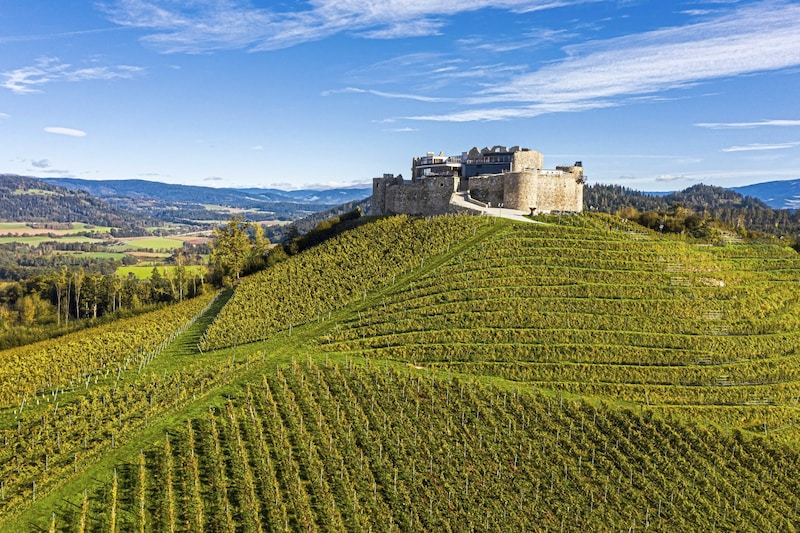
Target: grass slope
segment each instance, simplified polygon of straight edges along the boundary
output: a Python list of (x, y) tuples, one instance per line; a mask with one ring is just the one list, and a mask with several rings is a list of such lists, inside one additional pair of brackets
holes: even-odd
[[(133, 368), (57, 398), (62, 403), (24, 411), (0, 434), (3, 469), (0, 529), (71, 531), (391, 531), (470, 531), (614, 529), (693, 530), (794, 530), (798, 525), (798, 450), (794, 428), (797, 342), (796, 253), (775, 247), (707, 247), (618, 229), (606, 219), (583, 215), (550, 225), (526, 225), (491, 219), (377, 220), (362, 235), (363, 256), (382, 248), (369, 238), (393, 233), (404, 264), (382, 271), (378, 260), (336, 253), (354, 250), (335, 239), (282, 265), (297, 281), (280, 292), (281, 270), (244, 281), (229, 302), (225, 294), (142, 370)], [(301, 290), (310, 280), (325, 290), (344, 273), (362, 287), (331, 303), (324, 290)], [(210, 350), (209, 332), (216, 328), (222, 349)], [(305, 311), (291, 320), (285, 315), (294, 305)]]

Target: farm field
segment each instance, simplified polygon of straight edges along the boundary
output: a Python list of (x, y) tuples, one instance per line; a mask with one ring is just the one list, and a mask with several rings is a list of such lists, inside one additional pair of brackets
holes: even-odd
[[(80, 332), (81, 345), (59, 344), (84, 355), (58, 374), (39, 367), (43, 350), (0, 352), (9, 361), (0, 416), (0, 531), (525, 531), (529, 530), (792, 531), (800, 527), (800, 434), (797, 427), (800, 255), (779, 246), (726, 245), (710, 247), (641, 230), (619, 229), (605, 217), (583, 215), (528, 224), (484, 217), (390, 218), (370, 222), (241, 281), (235, 290), (133, 319), (128, 330), (137, 340), (110, 352), (101, 330)], [(72, 359), (53, 341), (49, 360)]]
[(183, 239), (162, 237), (135, 237), (129, 238), (120, 239), (122, 243), (122, 247), (127, 250), (146, 249), (150, 249), (158, 251), (169, 251), (181, 248), (184, 242)]
[(42, 235), (38, 234), (36, 235), (1, 236), (0, 237), (0, 244), (11, 243), (23, 243), (36, 246), (44, 242), (52, 242), (56, 241), (62, 243), (102, 243), (106, 241), (97, 238), (68, 234), (63, 236), (51, 237), (46, 234)]
[[(140, 279), (149, 278), (152, 274), (154, 266), (122, 266), (117, 269), (116, 274), (121, 277), (126, 277), (131, 274)], [(206, 272), (206, 267), (202, 265), (191, 265), (185, 267), (186, 275), (191, 276), (203, 274)], [(155, 266), (164, 277), (171, 277), (176, 267), (173, 265), (159, 265)]]
[[(12, 233), (21, 236), (46, 235), (50, 234), (62, 236), (85, 232), (104, 233), (110, 233), (111, 228), (106, 226), (95, 226), (84, 223), (76, 222), (69, 224), (73, 227), (69, 229), (52, 229), (41, 227), (34, 227), (24, 222), (0, 222), (0, 234)], [(37, 224), (33, 226), (42, 226), (42, 224)]]

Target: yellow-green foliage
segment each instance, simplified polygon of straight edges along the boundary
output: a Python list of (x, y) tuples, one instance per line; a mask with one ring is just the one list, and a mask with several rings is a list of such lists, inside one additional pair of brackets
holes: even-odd
[(205, 295), (149, 313), (84, 330), (58, 338), (16, 348), (0, 351), (0, 406), (19, 402), (26, 396), (30, 398), (35, 392), (70, 387), (80, 387), (84, 380), (111, 364), (120, 363), (135, 364), (134, 358), (156, 349), (199, 313), (214, 297), (213, 292)]
[[(119, 499), (118, 530), (133, 530), (146, 519), (156, 531), (168, 531), (173, 524), (200, 524), (208, 531), (229, 531), (236, 523), (244, 531), (359, 531), (396, 529), (400, 531), (603, 531), (639, 528), (657, 531), (739, 531), (794, 530), (799, 522), (795, 510), (800, 504), (800, 455), (768, 441), (747, 439), (691, 424), (531, 394), (498, 390), (468, 382), (387, 370), (303, 363), (270, 373), (248, 386), (245, 392), (172, 432), (167, 441), (152, 445), (138, 468), (120, 469), (120, 486), (151, 485), (141, 504), (136, 498)], [(96, 523), (108, 522), (114, 511), (98, 504), (91, 519)], [(197, 485), (198, 471), (205, 473), (205, 484)], [(92, 499), (103, 501), (102, 489)], [(78, 510), (68, 509), (65, 521)], [(143, 508), (147, 517), (136, 518)]]
[(464, 237), (471, 236), (476, 228), (489, 223), (486, 218), (465, 216), (441, 217), (425, 220), (401, 216), (382, 219), (356, 228), (260, 273), (243, 280), (232, 298), (209, 329), (202, 344), (203, 349), (214, 349), (259, 340), (277, 331), (308, 322), (329, 311), (346, 305), (371, 290), (390, 282), (394, 276), (419, 266), (427, 258), (446, 251), (451, 244)]
[(655, 405), (780, 405), (790, 408), (791, 416), (773, 428), (800, 421), (796, 408), (800, 385), (800, 300), (797, 296), (800, 256), (788, 247), (735, 245), (712, 247), (666, 239), (651, 233), (632, 233), (595, 224), (592, 217), (564, 218), (565, 225), (509, 225), (470, 250), (411, 283), (395, 287), (381, 303), (352, 316), (320, 343), (321, 350), (431, 364), (461, 372), (497, 376), (578, 394)]

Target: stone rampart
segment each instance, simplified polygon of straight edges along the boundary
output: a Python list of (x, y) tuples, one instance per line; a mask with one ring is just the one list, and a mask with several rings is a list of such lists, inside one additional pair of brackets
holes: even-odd
[[(582, 163), (578, 162), (573, 166), (559, 166), (554, 170), (542, 169), (543, 155), (535, 150), (520, 150), (514, 146), (509, 152), (497, 146), (497, 150), (470, 151), (468, 156), (492, 158), (496, 151), (498, 159), (513, 156), (511, 170), (500, 173), (469, 176), (437, 175), (418, 177), (407, 183), (399, 176), (388, 175), (373, 180), (372, 213), (376, 215), (406, 214), (413, 215), (435, 215), (456, 212), (455, 207), (449, 203), (455, 191), (469, 191), (469, 197), (480, 205), (502, 206), (508, 208), (527, 212), (533, 208), (538, 214), (557, 211), (582, 212), (584, 179)], [(488, 165), (496, 164), (489, 159)]]
[(485, 204), (496, 206), (504, 201), (504, 174), (491, 174), (489, 175), (482, 175), (469, 178), (469, 193), (471, 197)]
[[(412, 215), (437, 215), (452, 212), (450, 200), (458, 185), (459, 178), (455, 176), (435, 176), (431, 177), (417, 178), (414, 182), (406, 183), (396, 178), (376, 178), (373, 183), (373, 214), (380, 215), (407, 214)], [(375, 201), (376, 194), (379, 198)]]

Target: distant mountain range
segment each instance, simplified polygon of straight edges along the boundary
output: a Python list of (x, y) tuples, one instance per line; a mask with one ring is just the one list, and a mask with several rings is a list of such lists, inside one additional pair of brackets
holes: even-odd
[(366, 187), (319, 189), (307, 189), (288, 191), (266, 188), (221, 188), (171, 184), (142, 180), (90, 180), (71, 178), (42, 178), (48, 183), (86, 192), (103, 200), (114, 206), (143, 214), (166, 221), (211, 220), (226, 219), (229, 215), (228, 210), (247, 210), (247, 218), (254, 220), (273, 220), (292, 221), (339, 205), (371, 196), (372, 190)]
[(796, 209), (800, 208), (800, 179), (795, 180), (775, 181), (753, 184), (734, 188), (731, 189), (745, 196), (750, 196), (760, 200), (773, 209)]

